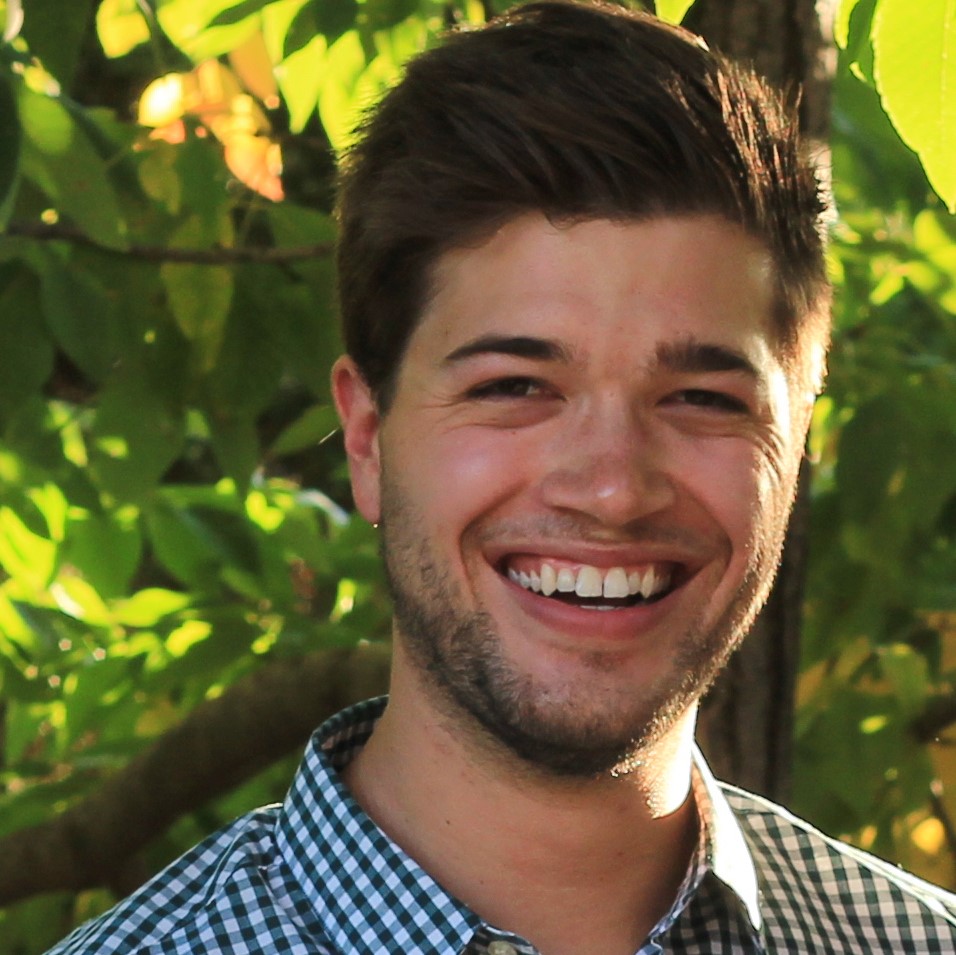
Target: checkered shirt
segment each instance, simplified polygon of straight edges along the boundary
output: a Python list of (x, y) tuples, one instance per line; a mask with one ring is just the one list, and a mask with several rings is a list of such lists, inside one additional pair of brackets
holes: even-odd
[[(384, 955), (537, 955), (530, 942), (488, 924), (445, 891), (365, 815), (337, 775), (367, 739), (385, 704), (379, 699), (359, 704), (330, 719), (315, 733), (284, 804), (252, 812), (202, 842), (105, 915), (79, 928), (48, 955), (265, 955)], [(956, 952), (956, 898), (867, 854), (830, 839), (773, 804), (714, 781), (700, 756), (695, 761), (694, 792), (702, 835), (676, 900), (639, 949), (638, 955), (728, 955), (732, 953), (951, 953)]]

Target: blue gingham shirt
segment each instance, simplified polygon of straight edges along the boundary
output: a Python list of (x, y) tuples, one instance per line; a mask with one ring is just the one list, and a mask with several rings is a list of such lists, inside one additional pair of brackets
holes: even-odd
[[(385, 704), (379, 699), (359, 704), (331, 718), (314, 735), (284, 804), (252, 812), (202, 842), (105, 915), (81, 927), (51, 951), (50, 955), (248, 955), (384, 955), (536, 955), (530, 942), (488, 924), (445, 891), (364, 814), (338, 775), (367, 739)], [(729, 955), (733, 953), (952, 953), (956, 950), (956, 898), (860, 851), (830, 839), (773, 804), (714, 781), (701, 757), (696, 757), (693, 790), (701, 825), (698, 847), (673, 906), (652, 931), (637, 955)]]

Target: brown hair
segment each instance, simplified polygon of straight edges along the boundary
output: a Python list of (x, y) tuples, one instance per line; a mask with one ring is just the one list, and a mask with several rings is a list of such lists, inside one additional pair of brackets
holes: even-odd
[(819, 219), (824, 207), (811, 163), (801, 153), (794, 115), (776, 91), (750, 72), (712, 52), (695, 35), (645, 14), (605, 5), (553, 0), (521, 6), (480, 29), (458, 31), (411, 62), (404, 77), (365, 119), (355, 146), (345, 156), (340, 170), (338, 260), (340, 305), (346, 345), (383, 410), (387, 410), (403, 353), (428, 297), (431, 268), (443, 251), (475, 241), (521, 213), (538, 210), (557, 222), (595, 218), (642, 219), (664, 215), (716, 213), (743, 226), (767, 245), (778, 269), (777, 331), (785, 355), (806, 367), (810, 350), (822, 351), (827, 334), (829, 300)]

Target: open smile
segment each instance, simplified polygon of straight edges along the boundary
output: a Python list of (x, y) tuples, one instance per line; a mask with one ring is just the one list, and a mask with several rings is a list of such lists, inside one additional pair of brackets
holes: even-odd
[(656, 602), (672, 591), (680, 574), (680, 566), (671, 562), (659, 562), (629, 566), (598, 567), (593, 565), (552, 558), (535, 557), (528, 555), (510, 555), (501, 562), (499, 571), (514, 583), (530, 592), (584, 609), (619, 610)]

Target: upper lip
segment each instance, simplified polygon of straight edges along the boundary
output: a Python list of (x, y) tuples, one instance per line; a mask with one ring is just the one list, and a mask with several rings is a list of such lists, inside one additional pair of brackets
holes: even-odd
[(697, 570), (704, 562), (704, 556), (700, 551), (667, 543), (653, 543), (630, 544), (615, 546), (563, 540), (553, 541), (497, 543), (485, 549), (485, 557), (492, 566), (500, 569), (510, 557), (525, 555), (545, 561), (549, 559), (584, 564), (607, 570), (617, 566), (627, 567), (654, 564), (672, 564), (679, 565), (689, 571)]

